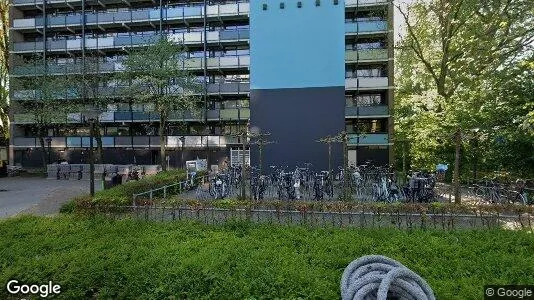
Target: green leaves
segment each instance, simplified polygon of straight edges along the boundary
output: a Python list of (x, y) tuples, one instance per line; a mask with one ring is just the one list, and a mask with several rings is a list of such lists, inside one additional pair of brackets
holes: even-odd
[[(534, 86), (532, 67), (534, 56), (531, 44), (534, 39), (534, 28), (533, 7), (530, 0), (492, 1), (466, 0), (415, 1), (408, 9), (400, 8), (408, 32), (399, 43), (396, 55), (396, 67), (395, 130), (401, 137), (410, 141), (410, 155), (414, 168), (433, 168), (437, 162), (452, 162), (454, 149), (450, 137), (458, 127), (468, 136), (473, 128), (479, 128), (481, 136), (508, 136), (507, 145), (502, 147), (490, 142), (480, 142), (475, 150), (470, 138), (463, 139), (461, 155), (461, 171), (466, 172), (478, 162), (474, 158), (478, 156), (483, 169), (494, 170), (503, 167), (516, 172), (521, 176), (528, 176), (534, 173), (532, 150), (534, 146), (532, 135), (532, 93)], [(396, 149), (397, 157), (401, 158), (401, 151)], [(522, 167), (514, 162), (522, 160)]]
[(117, 77), (130, 87), (126, 95), (139, 102), (144, 103), (150, 102), (154, 103), (158, 112), (167, 112), (173, 110), (181, 111), (194, 110), (196, 102), (200, 99), (194, 95), (200, 91), (201, 87), (191, 74), (184, 67), (185, 54), (182, 46), (163, 38), (157, 41), (152, 45), (129, 54), (124, 63), (125, 70)]
[[(47, 218), (25, 216), (0, 222), (0, 282), (4, 283), (13, 278), (30, 283), (46, 282), (50, 280), (63, 286), (58, 299), (94, 297), (100, 299), (128, 299), (132, 298), (183, 299), (339, 299), (339, 281), (344, 268), (353, 260), (366, 254), (382, 254), (397, 260), (419, 274), (430, 284), (438, 299), (476, 299), (482, 297), (483, 284), (532, 282), (534, 278), (533, 237), (530, 233), (498, 230), (478, 231), (450, 231), (424, 230), (307, 228), (298, 226), (270, 226), (233, 221), (224, 226), (211, 226), (188, 222), (143, 222), (132, 220), (113, 221), (103, 217), (64, 216)], [(9, 298), (4, 288), (0, 293), (0, 298)]]

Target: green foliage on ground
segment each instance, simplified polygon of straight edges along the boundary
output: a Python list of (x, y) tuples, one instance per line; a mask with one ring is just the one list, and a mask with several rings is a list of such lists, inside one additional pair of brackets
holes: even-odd
[[(115, 221), (101, 217), (79, 218), (64, 216), (49, 218), (24, 216), (0, 222), (0, 283), (4, 286), (11, 278), (26, 283), (46, 283), (49, 279), (62, 286), (60, 299), (74, 299), (88, 297), (99, 299), (165, 299), (172, 295), (182, 299), (255, 299), (294, 298), (339, 299), (339, 282), (343, 270), (350, 261), (366, 254), (382, 254), (396, 259), (426, 279), (435, 291), (437, 299), (481, 299), (484, 284), (522, 284), (534, 282), (534, 235), (520, 231), (405, 231), (390, 229), (313, 229), (302, 227), (256, 225), (245, 222), (230, 222), (223, 226), (213, 226), (184, 222), (159, 223), (127, 220)], [(0, 289), (0, 298), (7, 298), (6, 289)]]

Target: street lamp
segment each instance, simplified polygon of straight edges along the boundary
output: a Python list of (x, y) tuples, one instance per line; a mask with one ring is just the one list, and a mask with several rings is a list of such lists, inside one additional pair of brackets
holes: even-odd
[(51, 145), (52, 137), (48, 136), (46, 139), (47, 144), (48, 148), (48, 164), (52, 163), (51, 162)]
[(93, 136), (94, 136), (94, 123), (97, 118), (100, 115), (101, 111), (95, 108), (89, 108), (83, 112), (85, 118), (89, 121), (90, 127), (90, 138), (89, 145), (90, 147), (89, 152), (90, 174), (90, 194), (93, 198), (95, 191), (95, 185), (94, 172), (95, 170), (94, 161)]
[(178, 139), (181, 141), (181, 163), (184, 167), (185, 169), (184, 154), (185, 137), (186, 136), (182, 136)]

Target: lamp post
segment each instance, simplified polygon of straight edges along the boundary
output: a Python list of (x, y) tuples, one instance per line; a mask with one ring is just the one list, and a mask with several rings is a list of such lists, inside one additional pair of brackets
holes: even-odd
[(90, 126), (90, 130), (89, 153), (90, 175), (90, 194), (93, 198), (95, 191), (95, 182), (94, 173), (95, 169), (94, 162), (94, 151), (93, 147), (94, 127), (95, 119), (100, 115), (101, 111), (95, 108), (91, 108), (84, 111), (84, 115), (89, 122)]
[(181, 163), (185, 169), (184, 154), (185, 138), (185, 136), (181, 136), (179, 139), (181, 142)]
[(48, 164), (52, 163), (51, 162), (51, 145), (52, 137), (48, 136), (46, 139), (47, 144), (48, 148)]

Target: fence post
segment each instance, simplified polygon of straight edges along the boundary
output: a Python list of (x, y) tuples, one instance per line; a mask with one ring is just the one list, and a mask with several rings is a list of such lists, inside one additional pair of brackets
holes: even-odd
[(166, 199), (167, 195), (167, 186), (165, 186), (163, 187), (163, 191), (164, 195), (163, 198)]
[(149, 197), (150, 197), (150, 201), (154, 200), (153, 199), (153, 190), (150, 190)]

